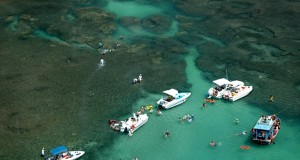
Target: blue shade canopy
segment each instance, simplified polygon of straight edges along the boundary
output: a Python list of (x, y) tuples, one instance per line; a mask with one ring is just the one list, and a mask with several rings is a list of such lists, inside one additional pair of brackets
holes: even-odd
[(63, 153), (67, 151), (67, 148), (64, 146), (59, 146), (55, 148), (50, 151), (50, 153), (54, 155), (59, 155), (57, 154)]
[(254, 127), (254, 129), (267, 130), (267, 131), (271, 129), (272, 127), (272, 125), (265, 124), (261, 124), (257, 123)]

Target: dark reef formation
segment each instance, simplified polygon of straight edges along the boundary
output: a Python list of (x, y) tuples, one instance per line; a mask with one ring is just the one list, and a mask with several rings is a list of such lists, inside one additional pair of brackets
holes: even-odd
[(167, 16), (157, 15), (153, 15), (143, 19), (142, 22), (142, 26), (147, 30), (154, 33), (163, 33), (169, 30), (169, 29), (171, 25), (172, 20), (171, 18)]
[[(0, 56), (1, 60), (0, 115), (0, 155), (1, 159), (36, 159), (42, 147), (54, 147), (59, 144), (68, 144), (68, 148), (90, 147), (86, 145), (97, 141), (96, 149), (102, 149), (109, 146), (115, 134), (112, 130), (107, 129), (107, 119), (132, 112), (131, 105), (138, 98), (146, 96), (147, 92), (158, 93), (171, 87), (187, 91), (190, 87), (186, 80), (184, 60), (188, 47), (196, 47), (200, 54), (196, 61), (198, 68), (203, 71), (209, 81), (225, 76), (227, 69), (230, 79), (239, 79), (255, 87), (253, 91), (245, 100), (251, 103), (259, 104), (268, 111), (281, 110), (285, 107), (290, 107), (284, 114), (293, 117), (299, 117), (300, 101), (297, 100), (300, 95), (299, 47), (300, 39), (299, 31), (300, 25), (299, 17), (300, 3), (296, 1), (279, 0), (274, 2), (251, 0), (244, 1), (200, 0), (172, 0), (178, 15), (152, 15), (144, 18), (124, 17), (116, 19), (116, 15), (100, 8), (105, 5), (105, 1), (93, 0), (54, 0), (50, 2), (39, 0), (26, 1), (14, 0), (1, 0), (0, 5)], [(136, 27), (140, 27), (152, 33), (159, 35), (168, 31), (173, 20), (178, 21), (179, 30), (174, 37), (133, 37), (129, 40), (123, 38), (121, 47), (115, 48), (116, 33), (118, 22), (127, 29)], [(131, 86), (131, 80), (141, 72), (145, 78), (145, 84)], [(109, 62), (106, 67), (99, 69), (97, 65), (100, 57)], [(104, 56), (98, 42), (104, 43), (104, 49), (114, 49)], [(158, 4), (166, 1), (159, 0), (145, 1), (140, 3), (153, 3)], [(266, 101), (270, 94), (274, 95), (275, 101), (271, 103)], [(116, 101), (120, 97), (127, 100), (123, 101)]]
[[(278, 111), (284, 107), (290, 107), (285, 113), (298, 117), (300, 111), (295, 106), (300, 106), (300, 101), (295, 101), (300, 95), (299, 89), (294, 86), (300, 83), (299, 61), (300, 57), (299, 47), (299, 40), (300, 36), (298, 32), (299, 24), (299, 10), (300, 6), (299, 2), (282, 0), (275, 2), (258, 1), (252, 0), (240, 2), (238, 1), (208, 1), (186, 0), (184, 1), (177, 1), (174, 6), (186, 16), (177, 16), (180, 26), (181, 31), (176, 36), (177, 39), (184, 43), (191, 45), (196, 45), (201, 55), (197, 60), (198, 68), (205, 72), (208, 79), (211, 80), (225, 76), (225, 70), (228, 69), (229, 78), (233, 80), (236, 79), (244, 80), (249, 84), (254, 85), (254, 90), (247, 100), (254, 104), (258, 104), (262, 106), (273, 106), (265, 109), (271, 112), (275, 106)], [(271, 93), (277, 97), (276, 102), (271, 104), (267, 102), (267, 98)], [(258, 99), (265, 99), (265, 101), (258, 101)]]

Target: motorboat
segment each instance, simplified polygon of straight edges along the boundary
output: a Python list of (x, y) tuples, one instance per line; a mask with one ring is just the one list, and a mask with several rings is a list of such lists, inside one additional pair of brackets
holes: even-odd
[(115, 130), (122, 132), (128, 132), (130, 136), (131, 135), (139, 128), (145, 124), (148, 120), (149, 118), (147, 114), (139, 114), (133, 113), (132, 117), (127, 118), (125, 121), (119, 121), (121, 122), (114, 121), (110, 121), (113, 123), (110, 123), (110, 127), (114, 129)]
[(225, 94), (223, 96), (224, 99), (226, 99), (230, 101), (235, 101), (242, 98), (246, 96), (253, 90), (253, 86), (245, 86), (243, 82), (235, 80), (236, 81), (231, 81), (227, 86), (227, 88)]
[(225, 78), (221, 78), (213, 81), (213, 85), (208, 91), (208, 98), (222, 98), (226, 100), (233, 101), (235, 101), (242, 98), (246, 96), (253, 90), (253, 86), (246, 86), (245, 87), (244, 82), (238, 80), (230, 81)]
[(277, 115), (272, 115), (266, 116), (262, 115), (258, 120), (257, 122), (251, 131), (253, 138), (252, 138), (254, 142), (256, 142), (260, 144), (268, 144), (272, 143), (278, 134), (280, 127), (281, 119), (276, 116)]
[(66, 147), (67, 146), (61, 145), (63, 146), (59, 146), (50, 150), (50, 152), (52, 155), (52, 157), (46, 159), (49, 160), (74, 160), (79, 158), (83, 155), (84, 155), (85, 152), (83, 151), (68, 151)]
[(191, 94), (191, 92), (180, 92), (180, 93), (175, 89), (164, 90), (163, 92), (166, 96), (160, 99), (157, 103), (159, 108), (163, 108), (168, 109), (172, 108), (183, 103), (188, 99)]

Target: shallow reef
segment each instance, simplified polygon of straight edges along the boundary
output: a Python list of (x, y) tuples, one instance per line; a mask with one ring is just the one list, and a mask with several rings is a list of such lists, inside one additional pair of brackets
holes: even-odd
[[(255, 1), (246, 1), (242, 2), (234, 1), (205, 1), (188, 0), (184, 1), (178, 1), (174, 4), (178, 10), (187, 16), (177, 16), (180, 26), (181, 32), (176, 35), (176, 38), (184, 43), (197, 46), (200, 55), (197, 61), (198, 68), (205, 72), (207, 77), (210, 81), (214, 79), (226, 76), (226, 70), (228, 71), (228, 75), (231, 80), (238, 79), (242, 80), (251, 85), (255, 84), (253, 93), (245, 100), (262, 106), (268, 111), (272, 111), (274, 107), (278, 110), (288, 107), (289, 108), (285, 113), (291, 116), (295, 116), (299, 115), (300, 110), (293, 106), (300, 106), (300, 102), (295, 100), (300, 96), (299, 90), (295, 87), (299, 82), (299, 54), (299, 34), (296, 32), (299, 27), (299, 21), (296, 15), (299, 14), (299, 3), (294, 1), (287, 1), (283, 0), (275, 2)], [(268, 95), (273, 95), (278, 98), (275, 103), (271, 104), (267, 102)], [(191, 41), (196, 39), (198, 43)], [(195, 18), (198, 16), (202, 18)]]

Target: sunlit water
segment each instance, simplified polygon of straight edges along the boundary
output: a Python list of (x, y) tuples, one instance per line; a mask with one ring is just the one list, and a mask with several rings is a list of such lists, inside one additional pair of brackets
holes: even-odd
[[(99, 154), (99, 159), (130, 159), (137, 157), (142, 160), (165, 159), (225, 159), (238, 160), (243, 159), (247, 160), (260, 159), (294, 159), (297, 154), (300, 135), (296, 134), (300, 129), (295, 127), (295, 121), (282, 117), (282, 128), (274, 144), (267, 146), (262, 146), (252, 143), (249, 132), (256, 122), (262, 114), (271, 114), (260, 110), (258, 106), (252, 106), (245, 103), (242, 99), (232, 103), (219, 100), (214, 104), (207, 104), (206, 108), (202, 107), (203, 99), (206, 95), (207, 91), (211, 84), (204, 79), (201, 72), (195, 67), (194, 60), (198, 53), (192, 47), (189, 54), (185, 59), (187, 64), (186, 73), (188, 78), (188, 82), (193, 85), (191, 89), (192, 94), (186, 103), (169, 110), (163, 110), (163, 115), (157, 117), (156, 112), (149, 113), (150, 117), (148, 123), (136, 131), (131, 138), (125, 134), (121, 133), (117, 135), (112, 147), (108, 150), (105, 156)], [(147, 98), (138, 100), (132, 107), (135, 112), (142, 106), (151, 104), (155, 106), (155, 102), (163, 95), (155, 95), (149, 94)], [(192, 122), (179, 122), (179, 118), (187, 114), (192, 114), (196, 119)], [(163, 138), (163, 133), (168, 130), (171, 132), (171, 136), (167, 138)], [(250, 150), (241, 150), (239, 146), (247, 145), (251, 147)], [(210, 147), (209, 142), (213, 139), (218, 145), (215, 147)], [(236, 135), (245, 130), (248, 131), (247, 135)], [(235, 124), (235, 119), (239, 119), (239, 124)], [(123, 118), (125, 119), (131, 115), (127, 115)]]
[[(188, 101), (181, 105), (169, 110), (163, 110), (163, 115), (157, 116), (155, 111), (149, 114), (149, 121), (134, 133), (131, 137), (126, 134), (121, 133), (117, 133), (112, 146), (105, 151), (100, 153), (95, 151), (98, 159), (104, 159), (115, 160), (124, 159), (129, 160), (137, 156), (140, 160), (169, 159), (179, 160), (186, 159), (203, 159), (207, 160), (216, 159), (244, 160), (267, 159), (296, 159), (299, 155), (298, 151), (300, 143), (297, 125), (298, 121), (279, 116), (282, 120), (282, 127), (275, 141), (277, 143), (266, 146), (257, 145), (251, 141), (251, 136), (249, 132), (261, 115), (273, 114), (275, 113), (266, 113), (258, 106), (253, 106), (244, 102), (243, 99), (233, 102), (226, 102), (220, 99), (214, 104), (207, 103), (206, 107), (202, 107), (203, 99), (206, 95), (208, 89), (213, 83), (206, 81), (200, 70), (195, 67), (195, 59), (199, 54), (194, 47), (190, 47), (188, 56), (185, 59), (187, 64), (186, 71), (188, 82), (192, 84), (190, 91), (192, 94)], [(120, 2), (110, 1), (107, 9), (117, 14), (118, 18), (125, 16), (135, 16), (142, 18), (154, 14), (163, 13), (162, 9), (147, 5), (142, 5), (132, 2)], [(132, 111), (138, 111), (142, 106), (151, 105), (155, 106), (157, 100), (163, 96), (146, 93), (147, 97), (136, 101), (132, 106)], [(147, 36), (156, 36), (140, 28), (128, 30), (119, 26), (118, 34), (131, 34)], [(196, 119), (192, 122), (179, 122), (179, 118), (187, 114), (192, 114)], [(174, 35), (177, 31), (177, 22), (174, 22), (168, 34), (170, 36)], [(208, 37), (203, 37), (204, 40), (213, 42), (222, 45), (222, 42)], [(163, 138), (163, 133), (167, 130), (171, 132), (171, 136), (167, 138)], [(218, 145), (215, 147), (210, 147), (209, 142), (213, 139)], [(244, 145), (250, 146), (250, 150), (243, 150), (239, 148)], [(245, 130), (249, 133), (245, 135), (236, 135)], [(133, 8), (128, 12), (123, 12), (122, 8)], [(131, 115), (125, 115), (121, 118), (125, 119)], [(235, 123), (235, 119), (239, 119), (239, 124)], [(224, 66), (219, 68), (224, 70)]]
[[(115, 14), (118, 20), (123, 17), (128, 17), (126, 16), (134, 17), (142, 19), (152, 15), (163, 14), (167, 11), (166, 9), (167, 7), (163, 5), (159, 6), (155, 6), (147, 4), (143, 4), (134, 2), (127, 2), (109, 1), (107, 6), (105, 8), (106, 10)], [(147, 36), (151, 37), (158, 36), (163, 36), (167, 37), (174, 36), (178, 30), (178, 22), (175, 20), (173, 20), (169, 30), (168, 32), (161, 34), (156, 34), (149, 32), (139, 25), (140, 26), (134, 26), (127, 28), (122, 27), (124, 26), (118, 25), (117, 24), (118, 29), (116, 33), (115, 32), (116, 37), (123, 36), (127, 38), (128, 37), (141, 36)]]

